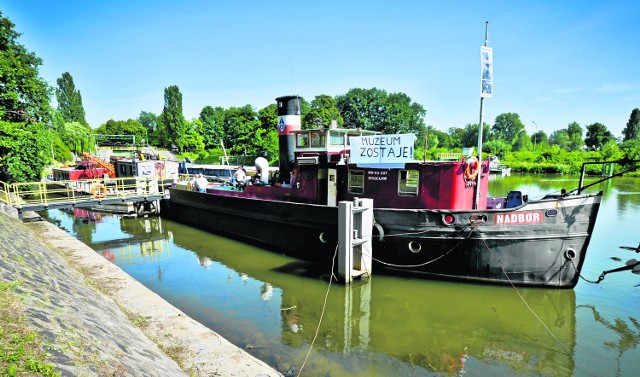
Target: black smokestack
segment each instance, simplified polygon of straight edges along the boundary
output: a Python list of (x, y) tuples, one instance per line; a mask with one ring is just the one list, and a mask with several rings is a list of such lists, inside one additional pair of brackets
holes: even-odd
[(300, 96), (284, 96), (276, 98), (277, 104), (278, 125), (279, 145), (279, 161), (280, 179), (284, 182), (290, 181), (290, 174), (293, 167), (294, 160), (295, 136), (291, 131), (296, 131), (301, 129), (300, 100)]

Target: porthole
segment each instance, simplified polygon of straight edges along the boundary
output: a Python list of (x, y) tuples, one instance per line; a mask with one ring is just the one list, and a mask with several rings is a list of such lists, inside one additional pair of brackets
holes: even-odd
[(421, 250), (421, 245), (419, 242), (415, 241), (411, 241), (408, 245), (409, 250), (413, 253), (419, 253)]

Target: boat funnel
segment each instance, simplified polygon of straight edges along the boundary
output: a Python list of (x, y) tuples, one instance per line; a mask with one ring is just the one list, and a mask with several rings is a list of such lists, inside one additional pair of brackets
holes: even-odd
[(290, 179), (290, 175), (295, 159), (294, 153), (295, 143), (295, 135), (291, 132), (301, 130), (300, 101), (300, 97), (296, 95), (292, 96), (285, 96), (276, 98), (277, 104), (278, 125), (279, 145), (279, 160), (280, 180), (287, 183)]

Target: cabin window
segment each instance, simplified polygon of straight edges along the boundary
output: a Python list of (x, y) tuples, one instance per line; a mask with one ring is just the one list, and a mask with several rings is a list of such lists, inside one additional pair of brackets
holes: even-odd
[(296, 135), (296, 146), (299, 147), (308, 147), (309, 145), (309, 139), (308, 141), (309, 136), (308, 133), (300, 133)]
[(324, 147), (325, 142), (325, 138), (324, 134), (316, 133), (311, 133), (311, 147)]
[(399, 187), (398, 191), (400, 195), (408, 195), (417, 196), (418, 192), (419, 178), (419, 171), (415, 170), (401, 170), (399, 176)]
[(120, 172), (122, 175), (126, 175), (126, 166), (124, 165), (120, 165)]
[(349, 192), (353, 194), (360, 194), (364, 193), (364, 172), (361, 170), (349, 170)]
[(330, 136), (330, 144), (333, 145), (343, 145), (344, 143), (344, 135), (340, 133), (331, 133)]

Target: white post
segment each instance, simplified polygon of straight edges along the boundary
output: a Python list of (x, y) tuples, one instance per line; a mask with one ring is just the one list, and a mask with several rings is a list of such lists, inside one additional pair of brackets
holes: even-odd
[(339, 202), (338, 219), (338, 276), (343, 279), (345, 283), (349, 283), (356, 277), (371, 273), (372, 257), (372, 241), (371, 241), (373, 221), (373, 200), (355, 198), (353, 202), (345, 201)]

